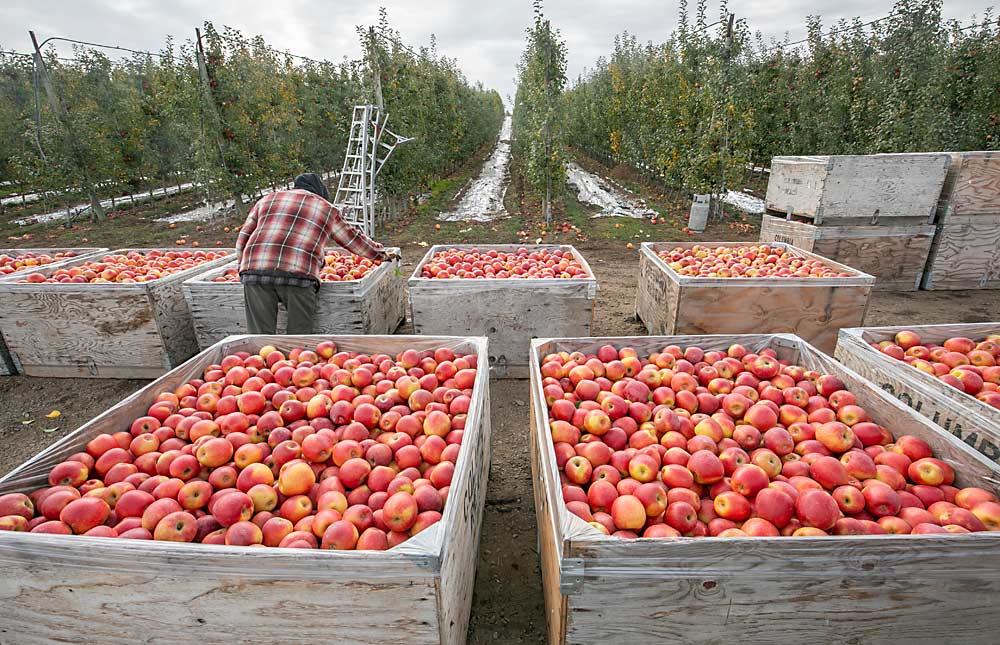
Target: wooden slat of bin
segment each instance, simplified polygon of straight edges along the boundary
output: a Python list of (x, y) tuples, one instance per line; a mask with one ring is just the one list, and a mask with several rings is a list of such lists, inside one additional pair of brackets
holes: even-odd
[(773, 158), (765, 202), (767, 208), (782, 213), (812, 218), (815, 224), (831, 224), (868, 225), (896, 219), (932, 222), (945, 179), (949, 157), (942, 153), (908, 153), (900, 154), (809, 156), (778, 156)]

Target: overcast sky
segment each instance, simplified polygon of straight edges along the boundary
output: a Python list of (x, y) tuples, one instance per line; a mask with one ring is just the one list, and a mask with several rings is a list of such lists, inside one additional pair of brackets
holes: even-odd
[[(379, 5), (387, 7), (390, 24), (402, 33), (404, 42), (412, 46), (427, 44), (434, 33), (441, 53), (456, 59), (467, 77), (512, 97), (515, 90), (515, 67), (524, 43), (524, 29), (532, 20), (531, 0), (445, 0), (350, 2), (343, 0), (310, 1), (226, 0), (162, 0), (5, 0), (0, 7), (0, 47), (26, 52), (31, 48), (27, 30), (34, 29), (40, 38), (61, 36), (139, 49), (159, 50), (168, 34), (180, 39), (193, 38), (194, 28), (206, 20), (240, 29), (247, 34), (261, 34), (273, 47), (310, 57), (338, 61), (361, 53), (355, 26), (376, 23)], [(544, 8), (554, 27), (561, 29), (569, 51), (569, 74), (571, 79), (611, 50), (615, 35), (627, 30), (643, 41), (663, 42), (677, 23), (677, 3), (658, 0), (548, 0)], [(805, 36), (805, 16), (820, 13), (826, 24), (856, 16), (872, 20), (892, 12), (892, 0), (775, 0), (752, 2), (745, 0), (730, 2), (730, 10), (768, 38), (782, 39), (786, 33), (795, 41)], [(982, 0), (945, 0), (945, 16), (965, 21), (994, 3)], [(718, 18), (718, 3), (709, 10), (710, 22)]]

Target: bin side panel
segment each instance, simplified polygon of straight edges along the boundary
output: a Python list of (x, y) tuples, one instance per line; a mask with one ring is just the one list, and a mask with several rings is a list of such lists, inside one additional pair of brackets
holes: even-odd
[[(362, 577), (356, 580), (294, 580), (276, 573), (273, 578), (249, 578), (239, 575), (199, 574), (196, 563), (151, 569), (147, 574), (117, 573), (111, 563), (98, 576), (92, 567), (57, 567), (40, 560), (9, 567), (0, 591), (3, 620), (0, 638), (19, 643), (79, 642), (85, 633), (89, 642), (130, 644), (138, 641), (162, 643), (201, 643), (251, 640), (255, 642), (390, 643), (439, 643), (433, 579), (366, 582)], [(254, 567), (253, 558), (248, 556), (246, 567)]]
[(2, 296), (8, 302), (0, 310), (0, 321), (10, 351), (16, 354), (25, 374), (30, 376), (97, 377), (117, 377), (140, 378), (155, 376), (164, 373), (164, 349), (150, 299), (142, 284), (131, 288), (95, 288), (91, 284), (79, 289), (65, 288), (31, 291), (8, 286)]
[(923, 288), (931, 290), (981, 289), (1000, 289), (1000, 215), (979, 215), (974, 216), (952, 216), (943, 224), (939, 225), (929, 256), (923, 282)]
[(835, 347), (839, 328), (860, 325), (863, 320), (871, 288), (844, 286), (763, 287), (749, 288), (734, 284), (730, 286), (680, 286), (680, 303), (675, 334), (722, 334), (757, 333), (765, 330), (770, 333), (794, 333), (824, 351), (832, 352)]

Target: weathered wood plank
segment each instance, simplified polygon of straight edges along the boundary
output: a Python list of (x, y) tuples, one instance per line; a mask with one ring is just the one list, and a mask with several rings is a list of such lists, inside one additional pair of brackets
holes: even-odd
[[(696, 243), (643, 243), (641, 251), (642, 256), (636, 310), (651, 334), (795, 333), (826, 351), (834, 351), (837, 329), (844, 326), (855, 326), (862, 323), (874, 278), (847, 267), (841, 269), (852, 274), (851, 278), (814, 278), (764, 279), (752, 278), (706, 279), (683, 276), (672, 270), (657, 254), (676, 246), (690, 246)], [(796, 249), (798, 253), (830, 263), (829, 259)], [(718, 245), (749, 246), (755, 243), (720, 243)]]
[(571, 250), (587, 271), (587, 279), (440, 280), (420, 278), (423, 265), (438, 251), (451, 248), (512, 251), (522, 247), (518, 245), (449, 245), (431, 247), (408, 281), (411, 316), (415, 333), (422, 334), (486, 335), (489, 339), (489, 363), (492, 375), (497, 378), (523, 378), (527, 364), (530, 339), (541, 337), (590, 334), (597, 287), (597, 281), (583, 257), (572, 246), (526, 246), (530, 250), (541, 248), (559, 248)]
[[(50, 247), (33, 249), (27, 248), (14, 248), (0, 249), (0, 255), (9, 255), (15, 257), (29, 253), (52, 255), (59, 253), (73, 252), (77, 254), (74, 258), (70, 258), (45, 265), (46, 269), (57, 269), (76, 260), (91, 258), (96, 255), (106, 252), (109, 249), (94, 247), (64, 247), (54, 248)], [(11, 355), (2, 334), (0, 334), (0, 376), (4, 376), (17, 374), (18, 370), (15, 359)], [(33, 271), (24, 270), (1, 277), (17, 279), (22, 275)]]
[(948, 156), (941, 153), (893, 154), (792, 157), (773, 157), (765, 202), (768, 209), (813, 218), (816, 224), (842, 222), (855, 224), (874, 224), (885, 218), (921, 218), (932, 222), (947, 170)]
[(980, 215), (997, 216), (1000, 212), (1000, 152), (994, 151), (949, 152), (950, 165), (939, 203), (938, 216), (938, 223), (947, 223), (953, 217)]
[(532, 348), (531, 399), (535, 497), (544, 495), (554, 519), (539, 518), (542, 554), (558, 561), (542, 579), (553, 607), (563, 603), (566, 612), (549, 611), (550, 643), (627, 642), (655, 636), (664, 642), (759, 643), (846, 642), (993, 642), (1000, 620), (991, 609), (1000, 587), (995, 571), (1000, 565), (1000, 533), (982, 533), (960, 536), (834, 536), (825, 538), (622, 540), (601, 534), (573, 518), (562, 501), (537, 358), (554, 351), (594, 352), (602, 344), (629, 345), (643, 355), (671, 344), (721, 350), (736, 342), (753, 351), (772, 346), (782, 356), (807, 368), (838, 375), (875, 420), (895, 434), (909, 433), (928, 440), (936, 454), (956, 465), (960, 485), (977, 485), (996, 491), (1000, 482), (1000, 467), (830, 358), (792, 336), (746, 335), (742, 336), (587, 338), (536, 341)]
[(763, 215), (760, 242), (785, 242), (877, 277), (873, 290), (911, 291), (919, 288), (935, 232), (935, 226), (926, 224), (900, 224), (889, 226), (820, 226)]
[[(147, 283), (123, 284), (27, 284), (8, 279), (0, 280), (0, 327), (10, 352), (29, 376), (129, 378), (159, 374), (187, 359), (197, 351), (188, 311), (179, 286), (187, 278), (226, 262), (228, 258), (220, 258), (200, 266)], [(60, 268), (75, 266), (90, 260), (93, 256), (74, 259), (58, 267), (44, 267), (37, 272), (47, 275)]]
[[(892, 339), (903, 327), (867, 327), (841, 330), (836, 351), (836, 358), (853, 370), (876, 384), (888, 393), (931, 420), (993, 461), (1000, 464), (1000, 411), (939, 381), (933, 377), (874, 350), (869, 344)], [(1000, 322), (989, 323), (930, 325), (906, 327), (920, 335), (924, 342), (940, 343), (949, 338), (959, 336), (980, 339), (989, 334), (1000, 333)]]
[(1000, 215), (985, 215), (951, 216), (942, 224), (938, 225), (923, 277), (922, 288), (930, 290), (994, 289), (1000, 288)]

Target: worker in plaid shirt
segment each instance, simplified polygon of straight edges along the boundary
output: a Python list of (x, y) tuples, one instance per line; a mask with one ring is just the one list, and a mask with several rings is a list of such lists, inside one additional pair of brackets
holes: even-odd
[(240, 279), (244, 286), (246, 317), (250, 334), (275, 334), (279, 301), (287, 310), (287, 334), (313, 334), (315, 312), (318, 304), (319, 274), (325, 262), (325, 247), (330, 240), (352, 253), (369, 259), (384, 261), (398, 259), (398, 255), (385, 249), (343, 220), (339, 212), (329, 201), (329, 192), (318, 175), (307, 172), (296, 177), (292, 189), (275, 192), (260, 199), (253, 207), (238, 237), (236, 252), (239, 262)]

